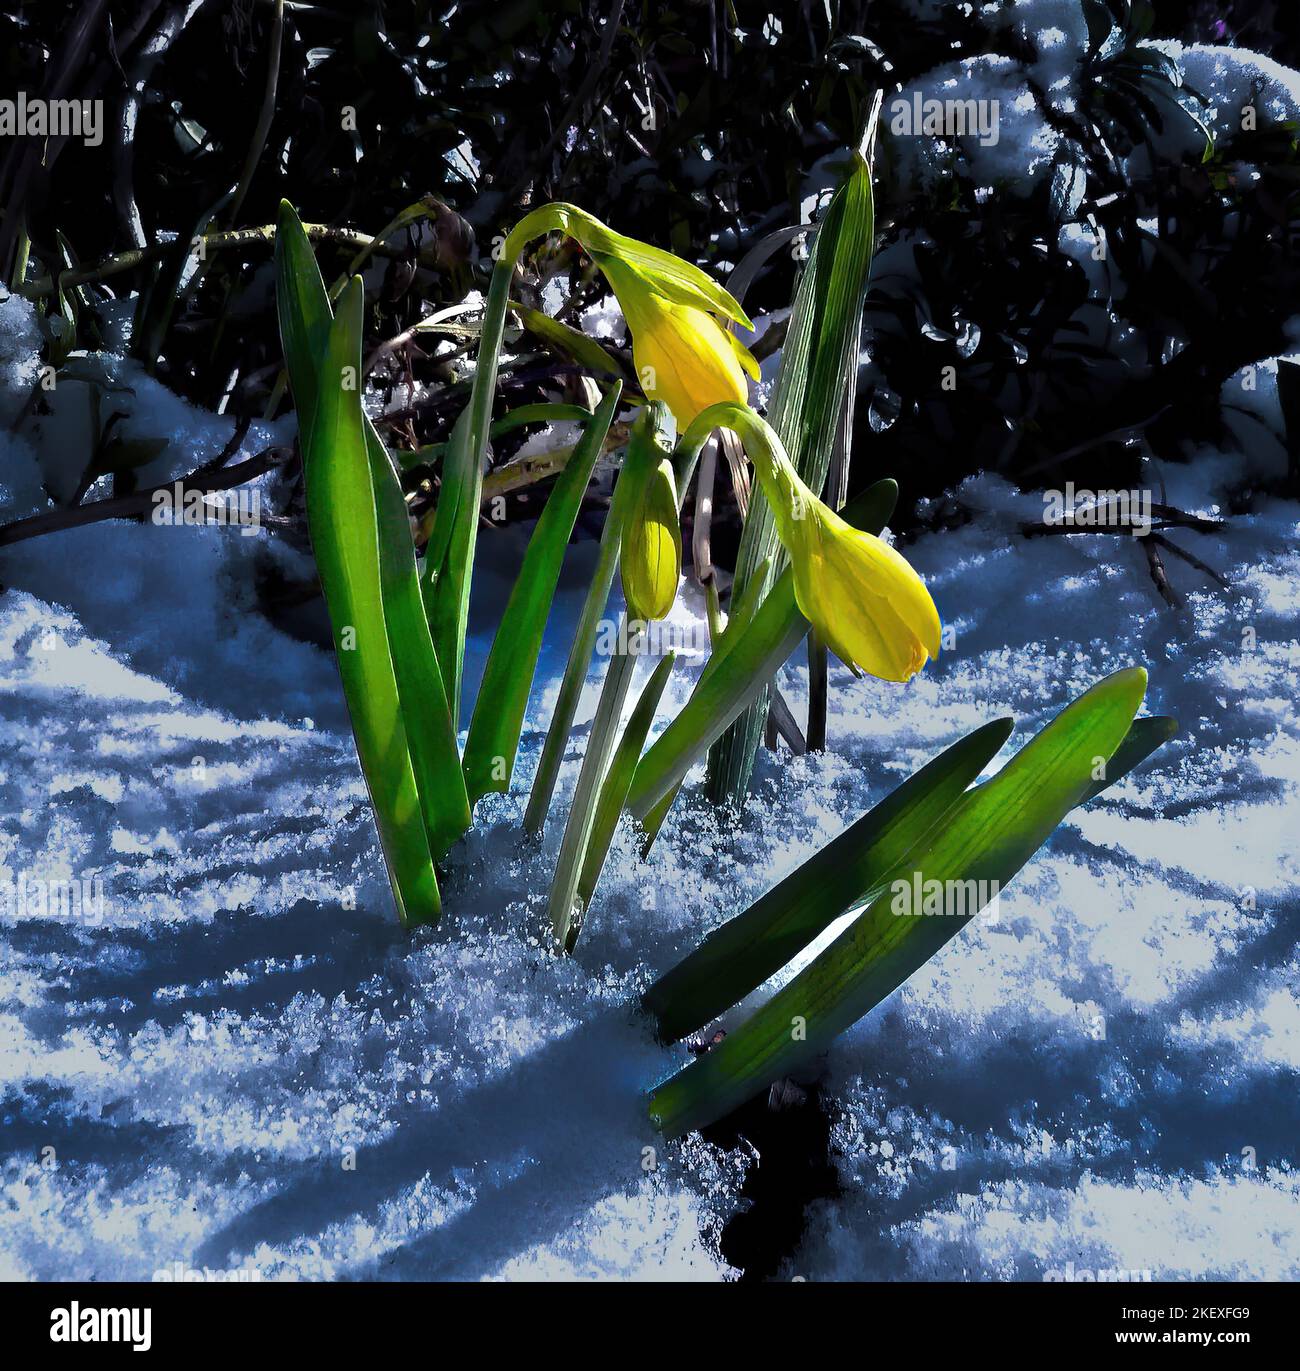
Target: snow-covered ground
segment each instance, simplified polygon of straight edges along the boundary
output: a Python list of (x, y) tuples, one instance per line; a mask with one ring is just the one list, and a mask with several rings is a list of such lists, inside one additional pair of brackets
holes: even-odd
[[(1177, 714), (1183, 732), (1144, 769), (1068, 821), (1002, 900), (997, 922), (978, 921), (832, 1050), (826, 1068), (843, 1196), (817, 1205), (786, 1276), (1045, 1279), (1091, 1272), (1238, 1278), (1300, 1275), (1300, 1180), (1295, 1169), (1300, 1023), (1297, 944), (1300, 613), (1300, 506), (1274, 501), (1215, 536), (1173, 535), (1231, 579), (1225, 593), (1171, 562), (1190, 603), (1182, 615), (1160, 606), (1132, 538), (1021, 538), (1043, 505), (986, 477), (965, 490), (976, 520), (910, 548), (955, 636), (955, 647), (907, 689), (833, 673), (832, 751), (818, 758), (763, 760), (745, 813), (729, 820), (702, 803), (697, 772), (646, 864), (623, 831), (574, 958), (556, 959), (543, 936), (545, 890), (560, 833), (554, 822), (540, 850), (519, 840), (523, 793), (489, 799), (449, 866), (442, 926), (403, 935), (391, 909), (330, 656), (273, 628), (252, 604), (250, 567), (270, 541), (235, 529), (100, 525), (27, 542), (0, 554), (0, 876), (11, 896), (0, 908), (0, 1277), (149, 1279), (158, 1270), (242, 1271), (248, 1279), (363, 1277), (726, 1277), (715, 1240), (754, 1156), (659, 1140), (645, 1120), (644, 1093), (687, 1056), (656, 1047), (630, 1005), (644, 985), (941, 747), (984, 720), (1010, 711), (1028, 733), (1100, 675), (1134, 661), (1150, 666), (1149, 711)], [(231, 422), (194, 414), (144, 378), (130, 376), (135, 431), (172, 436), (176, 467), (220, 450)], [(6, 517), (40, 505), (38, 460), (65, 450), (30, 422), (2, 453)], [(0, 308), (7, 423), (33, 376), (30, 319), (14, 300)], [(591, 547), (578, 544), (544, 654), (535, 701), (554, 692)], [(504, 533), (476, 593), (473, 677), (521, 543)], [(1166, 472), (1171, 502), (1208, 512), (1222, 461)], [(87, 881), (79, 917), (39, 907), (44, 881)], [(537, 706), (516, 781), (527, 781), (547, 714)], [(661, 723), (685, 696), (685, 672), (666, 696)], [(785, 685), (798, 710), (805, 680), (796, 665)]]

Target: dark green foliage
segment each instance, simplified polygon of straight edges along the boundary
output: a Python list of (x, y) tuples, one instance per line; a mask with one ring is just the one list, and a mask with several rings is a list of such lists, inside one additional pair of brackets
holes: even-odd
[[(831, 159), (855, 142), (873, 95), (946, 63), (991, 52), (1028, 62), (1033, 46), (1007, 23), (953, 8), (919, 21), (907, 0), (859, 0), (826, 9), (789, 2), (737, 9), (740, 33), (727, 28), (728, 6), (529, 0), (446, 8), (418, 0), (368, 0), (287, 8), (277, 95), (263, 154), (234, 226), (221, 208), (256, 142), (275, 5), (257, 0), (211, 0), (149, 60), (145, 50), (174, 6), (144, 0), (49, 0), (0, 8), (0, 98), (59, 79), (62, 93), (106, 101), (105, 142), (93, 149), (72, 140), (45, 154), (22, 138), (0, 149), (0, 276), (10, 277), (25, 222), (33, 243), (29, 280), (63, 266), (60, 235), (82, 266), (205, 222), (247, 228), (271, 223), (284, 196), (311, 222), (373, 233), (426, 194), (450, 207), (397, 236), (397, 255), (374, 260), (367, 274), (366, 352), (487, 279), (481, 258), (526, 204), (561, 197), (721, 274), (767, 232), (794, 221), (811, 186), (832, 183)], [(1245, 44), (1294, 63), (1300, 55), (1285, 6), (1270, 0), (1088, 0), (1094, 41), (1075, 114), (1047, 113), (1062, 141), (1053, 171), (1028, 198), (1001, 191), (979, 201), (969, 165), (954, 151), (950, 175), (926, 191), (902, 182), (885, 137), (878, 160), (878, 218), (883, 244), (924, 232), (930, 244), (906, 270), (879, 274), (866, 309), (875, 348), (856, 412), (856, 487), (891, 471), (901, 479), (900, 517), (974, 470), (997, 469), (1026, 485), (1131, 481), (1141, 454), (1174, 461), (1198, 444), (1239, 441), (1225, 424), (1218, 388), (1239, 367), (1284, 350), (1283, 322), (1300, 308), (1300, 255), (1287, 241), (1300, 173), (1294, 130), (1268, 123), (1234, 136), (1205, 161), (1161, 152), (1160, 131), (1189, 118), (1171, 100), (1178, 68), (1147, 45), (1155, 37)], [(261, 415), (282, 361), (269, 306), (268, 242), (224, 249), (176, 300), (174, 253), (83, 289), (84, 301), (143, 291), (141, 348), (169, 386), (213, 406), (235, 373), (228, 412)], [(397, 448), (444, 441), (465, 397), (425, 336), (379, 369), (390, 384), (407, 377), (433, 386), (385, 437)], [(547, 399), (573, 367), (524, 334), (521, 360), (500, 381), (510, 407)], [(1104, 230), (1111, 250), (1106, 298), (1090, 295), (1083, 270), (1056, 248), (1056, 230), (1065, 219)], [(751, 286), (746, 303), (755, 315), (788, 304), (796, 268), (789, 252), (776, 252)], [(518, 285), (523, 305), (536, 306), (541, 275), (562, 270), (579, 289), (591, 273), (573, 252), (553, 253)], [(1098, 343), (1096, 325), (1107, 309), (1140, 333), (1143, 357), (1121, 357), (1116, 327)], [(144, 82), (133, 145), (114, 134), (127, 91), (123, 76)], [(724, 490), (714, 526), (714, 554), (726, 565), (737, 533)], [(328, 281), (343, 273), (354, 250), (318, 244)], [(77, 309), (81, 342), (97, 343), (95, 309)], [(495, 451), (498, 463), (523, 440), (517, 431)], [(1153, 142), (1156, 158), (1120, 161)], [(1158, 250), (1139, 222), (1159, 221)], [(943, 367), (956, 368), (956, 389), (942, 388)]]

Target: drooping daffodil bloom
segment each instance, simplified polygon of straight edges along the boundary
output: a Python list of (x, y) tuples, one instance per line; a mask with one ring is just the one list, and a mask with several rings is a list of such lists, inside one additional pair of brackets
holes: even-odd
[(540, 207), (522, 220), (506, 241), (505, 253), (517, 252), (524, 242), (544, 232), (561, 231), (578, 241), (604, 276), (619, 302), (632, 335), (634, 363), (646, 398), (666, 402), (680, 429), (685, 429), (705, 407), (726, 401), (744, 404), (748, 395), (746, 373), (757, 381), (759, 373), (755, 359), (725, 325), (730, 321), (752, 332), (753, 325), (736, 300), (704, 272), (675, 255), (616, 232), (579, 207), (559, 202)]
[(857, 674), (866, 672), (889, 681), (906, 682), (941, 652), (941, 621), (926, 584), (900, 553), (880, 538), (851, 526), (815, 495), (799, 477), (775, 432), (750, 409), (728, 405), (702, 416), (683, 441), (690, 444), (712, 426), (733, 428), (741, 437), (751, 457), (776, 524), (777, 533), (791, 560), (797, 606), (831, 649)]
[(866, 672), (889, 681), (906, 682), (940, 653), (941, 625), (938, 611), (924, 582), (901, 554), (880, 538), (850, 526), (805, 485), (778, 444), (763, 452), (754, 444), (755, 466), (773, 513), (779, 535), (791, 558), (797, 604), (831, 649), (856, 673)]
[(854, 528), (810, 492), (804, 516), (787, 519), (781, 536), (791, 554), (797, 603), (828, 645), (857, 675), (864, 671), (887, 681), (906, 682), (940, 652), (941, 630), (939, 614), (925, 583), (900, 553), (877, 536)]
[(679, 303), (655, 291), (653, 281), (615, 256), (608, 256), (599, 264), (618, 300), (632, 336), (634, 366), (647, 399), (665, 401), (681, 429), (712, 404), (727, 401), (745, 404), (748, 398), (747, 374), (757, 381), (760, 371), (747, 348), (706, 309)]

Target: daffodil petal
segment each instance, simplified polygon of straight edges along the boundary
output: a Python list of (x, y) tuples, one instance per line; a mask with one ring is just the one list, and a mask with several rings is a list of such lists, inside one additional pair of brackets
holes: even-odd
[(651, 296), (639, 298), (632, 304), (629, 322), (633, 332), (633, 350), (638, 376), (647, 395), (667, 403), (682, 430), (704, 409), (721, 401), (747, 402), (748, 390), (742, 370), (728, 341), (730, 337), (710, 315)]
[(895, 548), (872, 535), (854, 529), (832, 512), (827, 511), (837, 527), (835, 533), (852, 541), (858, 549), (862, 570), (858, 572), (866, 592), (881, 596), (887, 600), (901, 621), (920, 642), (930, 658), (938, 658), (941, 645), (941, 621), (932, 597), (924, 582), (912, 566)]
[(724, 330), (725, 335), (732, 348), (736, 358), (744, 372), (755, 382), (761, 380), (761, 372), (757, 361), (747, 347), (729, 330)]

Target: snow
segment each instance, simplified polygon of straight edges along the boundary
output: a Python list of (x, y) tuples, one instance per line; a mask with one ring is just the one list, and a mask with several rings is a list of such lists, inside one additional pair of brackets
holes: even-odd
[[(1053, 111), (1073, 112), (1077, 96), (1077, 71), (1087, 47), (1087, 29), (1080, 0), (1017, 0), (1014, 5), (988, 13), (991, 52), (945, 63), (884, 97), (883, 124), (890, 129), (897, 101), (906, 106), (918, 97), (922, 100), (977, 102), (995, 130), (994, 136), (919, 137), (904, 124), (902, 136), (896, 128), (891, 142), (903, 179), (928, 188), (950, 176), (951, 149), (958, 148), (976, 182), (1026, 195), (1049, 171), (1061, 137), (1045, 116), (1040, 99)], [(954, 0), (913, 0), (920, 19), (931, 17), (955, 6), (969, 13), (970, 6)], [(1028, 61), (1005, 54), (1003, 32), (1015, 41), (1015, 49), (1032, 53)]]
[[(667, 1146), (645, 1123), (643, 1093), (685, 1058), (655, 1046), (630, 1006), (640, 988), (938, 749), (983, 720), (1010, 710), (1031, 728), (1097, 676), (1133, 660), (1151, 666), (1151, 708), (1179, 716), (1182, 734), (1153, 765), (1068, 822), (1000, 903), (833, 1049), (826, 1064), (843, 1197), (817, 1205), (787, 1276), (1042, 1278), (1085, 1269), (1246, 1278), (1296, 1275), (1300, 1226), (1291, 1119), (1300, 1041), (1294, 920), (1300, 864), (1294, 820), (1300, 753), (1295, 717), (1300, 507), (1275, 501), (1193, 546), (1232, 581), (1223, 594), (1172, 568), (1191, 601), (1181, 617), (1158, 606), (1133, 539), (1022, 539), (1016, 521), (1041, 516), (1041, 502), (984, 477), (961, 492), (978, 517), (909, 549), (956, 634), (956, 647), (906, 690), (833, 673), (832, 751), (823, 757), (761, 761), (752, 798), (734, 822), (706, 807), (696, 773), (646, 864), (624, 827), (574, 959), (546, 950), (543, 897), (560, 832), (531, 849), (518, 837), (524, 792), (489, 799), (448, 867), (443, 926), (407, 937), (395, 925), (329, 657), (270, 626), (253, 605), (248, 582), (268, 539), (226, 530), (103, 524), (22, 544), (0, 555), (0, 707), (4, 722), (0, 881), (100, 881), (102, 906), (0, 915), (5, 1202), (0, 1207), (0, 1276), (146, 1279), (175, 1265), (257, 1277), (724, 1278), (715, 1243), (750, 1160), (691, 1141)], [(134, 397), (133, 423), (201, 454), (229, 427), (145, 386)], [(483, 563), (467, 672), (474, 680), (523, 544), (515, 529)], [(552, 699), (593, 546), (579, 543), (564, 579), (534, 698)], [(1178, 470), (1212, 509), (1215, 465)], [(686, 585), (674, 617), (684, 630), (699, 623), (700, 601)], [(535, 761), (544, 712), (526, 730), (521, 778)], [(798, 710), (805, 676), (796, 659), (784, 683)], [(671, 686), (660, 723), (685, 698), (685, 676)]]

